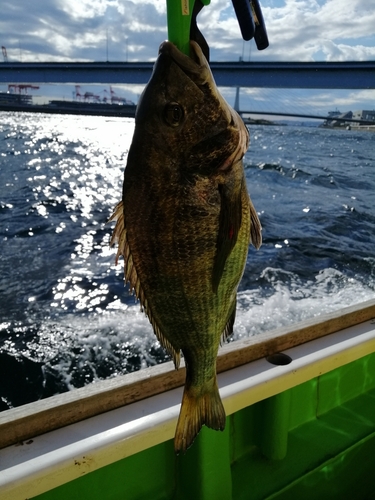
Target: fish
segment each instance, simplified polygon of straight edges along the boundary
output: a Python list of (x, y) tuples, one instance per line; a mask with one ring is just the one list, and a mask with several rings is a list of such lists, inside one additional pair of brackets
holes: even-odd
[(141, 96), (136, 110), (135, 127), (124, 174), (122, 201), (116, 207), (110, 220), (116, 221), (110, 244), (118, 243), (116, 265), (120, 256), (124, 258), (124, 274), (147, 316), (160, 343), (169, 352), (178, 370), (182, 352), (186, 368), (186, 378), (174, 441), (175, 453), (185, 452), (191, 445), (203, 425), (216, 430), (225, 430), (226, 416), (217, 384), (216, 361), (220, 342), (232, 334), (236, 311), (237, 289), (243, 273), (250, 242), (258, 249), (262, 243), (261, 224), (247, 191), (242, 160), (249, 146), (249, 133), (239, 115), (232, 109), (219, 92), (208, 63), (198, 43), (190, 41), (190, 56), (184, 54), (170, 41), (161, 44), (151, 77)]

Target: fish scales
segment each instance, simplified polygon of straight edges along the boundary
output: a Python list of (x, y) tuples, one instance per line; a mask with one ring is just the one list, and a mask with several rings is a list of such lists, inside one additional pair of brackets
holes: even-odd
[(134, 134), (124, 175), (123, 200), (116, 208), (112, 220), (117, 220), (112, 239), (119, 242), (118, 254), (124, 257), (125, 279), (130, 282), (161, 343), (172, 355), (177, 369), (182, 351), (186, 366), (186, 381), (175, 437), (175, 452), (186, 451), (204, 424), (214, 429), (224, 430), (226, 416), (217, 387), (216, 358), (221, 338), (232, 334), (236, 305), (236, 292), (246, 261), (250, 241), (258, 248), (261, 243), (261, 225), (247, 192), (242, 162), (242, 158), (248, 147), (248, 132), (241, 119), (219, 94), (207, 62), (198, 44), (191, 42), (192, 58), (185, 56), (169, 42), (163, 42), (151, 79), (141, 97), (137, 110)]

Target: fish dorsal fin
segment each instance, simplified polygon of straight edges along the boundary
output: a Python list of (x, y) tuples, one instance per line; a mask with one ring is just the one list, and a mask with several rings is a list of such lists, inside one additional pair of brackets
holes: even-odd
[(172, 357), (177, 370), (180, 364), (180, 355), (165, 337), (162, 332), (154, 317), (150, 306), (146, 297), (135, 266), (128, 242), (123, 210), (123, 203), (119, 202), (115, 208), (114, 212), (108, 222), (117, 221), (110, 241), (110, 246), (118, 242), (118, 247), (116, 257), (116, 266), (121, 255), (124, 259), (124, 265), (125, 283), (129, 282), (130, 286), (130, 290), (134, 292), (141, 305), (141, 309), (145, 312), (153, 328), (155, 334), (160, 343), (169, 353)]

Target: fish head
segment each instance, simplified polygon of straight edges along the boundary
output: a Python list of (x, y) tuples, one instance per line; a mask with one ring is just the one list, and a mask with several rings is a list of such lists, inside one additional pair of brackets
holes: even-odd
[(192, 171), (208, 170), (212, 171), (226, 165), (246, 152), (248, 145), (248, 132), (241, 119), (223, 98), (218, 90), (208, 63), (199, 45), (192, 40), (190, 57), (184, 54), (171, 42), (166, 41), (161, 44), (158, 57), (150, 80), (140, 98), (136, 115), (136, 128), (143, 143), (154, 144), (153, 150), (172, 158), (181, 166), (186, 165)]

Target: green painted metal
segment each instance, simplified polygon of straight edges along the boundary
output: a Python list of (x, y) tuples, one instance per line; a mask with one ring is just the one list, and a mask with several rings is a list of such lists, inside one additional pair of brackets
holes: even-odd
[(177, 487), (173, 498), (184, 500), (196, 499), (205, 500), (219, 499), (226, 500), (231, 500), (232, 494), (230, 452), (230, 423), (228, 418), (225, 431), (216, 433), (213, 440), (212, 431), (207, 428), (203, 428), (197, 441), (196, 446), (192, 446), (186, 454), (178, 457), (177, 462), (176, 476), (179, 480), (175, 483)]
[(96, 500), (141, 500), (145, 499), (162, 500), (244, 500), (343, 499), (370, 500), (375, 499), (375, 354), (371, 354), (275, 396), (246, 408), (227, 418), (227, 429), (221, 433), (204, 428), (193, 445), (185, 455), (175, 457), (173, 449), (173, 441), (169, 441), (86, 475), (35, 498), (41, 500), (85, 499)]
[[(168, 36), (168, 40), (176, 45), (180, 51), (187, 55), (190, 55), (190, 32), (191, 22), (194, 5), (196, 0), (167, 0), (167, 16)], [(203, 0), (201, 4), (206, 5), (210, 4), (210, 0)]]
[(274, 460), (281, 460), (287, 455), (287, 449), (289, 428), (291, 395), (291, 391), (288, 390), (267, 399), (262, 402), (262, 412), (263, 416), (261, 429), (262, 433), (261, 445), (260, 445), (262, 453), (268, 458)]

